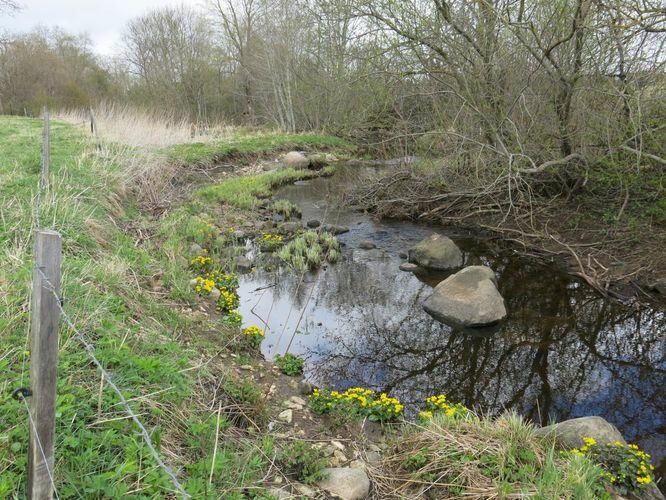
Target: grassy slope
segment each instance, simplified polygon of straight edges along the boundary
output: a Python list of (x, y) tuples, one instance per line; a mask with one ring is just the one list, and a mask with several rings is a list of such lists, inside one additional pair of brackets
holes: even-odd
[[(173, 465), (186, 465), (188, 489), (201, 495), (207, 486), (216, 421), (210, 412), (199, 411), (201, 404), (193, 388), (194, 373), (182, 370), (198, 363), (207, 346), (182, 344), (180, 336), (202, 326), (173, 306), (173, 297), (193, 304), (195, 300), (187, 288), (188, 274), (175, 260), (177, 253), (185, 251), (190, 232), (187, 210), (182, 210), (157, 231), (156, 239), (137, 247), (135, 237), (119, 228), (147, 224), (132, 206), (119, 207), (118, 197), (123, 191), (115, 179), (121, 167), (98, 155), (93, 145), (71, 126), (53, 122), (51, 130), (51, 191), (43, 197), (42, 226), (55, 228), (63, 235), (63, 292), (68, 313), (96, 345), (96, 355), (111, 372), (154, 437), (166, 449)], [(99, 377), (69, 330), (61, 328), (57, 412), (57, 460), (56, 475), (61, 497), (116, 497), (130, 491), (140, 491), (142, 496), (161, 496), (173, 489), (166, 476), (156, 468), (135, 429), (124, 417), (111, 390), (99, 391)], [(0, 116), (0, 149), (3, 153), (0, 168), (0, 248), (0, 389), (4, 395), (18, 386), (29, 386), (29, 356), (27, 342), (31, 265), (31, 228), (40, 160), (41, 123), (37, 120)], [(25, 478), (27, 437), (26, 413), (21, 403), (4, 397), (0, 402), (0, 498), (22, 495)], [(216, 469), (225, 463), (230, 475), (216, 474), (212, 487), (233, 489), (241, 476), (245, 485), (252, 483), (266, 464), (262, 460), (244, 455), (244, 450), (232, 447), (218, 450)], [(150, 288), (161, 275), (171, 297), (162, 297)], [(219, 329), (219, 336), (227, 334), (218, 324), (205, 326)], [(195, 376), (205, 379), (207, 370), (198, 370)]]
[[(201, 241), (202, 228), (196, 214), (211, 207), (206, 203), (232, 200), (232, 193), (241, 193), (233, 204), (243, 208), (254, 207), (253, 196), (303, 173), (288, 171), (228, 181), (199, 191), (197, 197), (156, 222), (146, 219), (123, 195), (121, 167), (106, 150), (98, 151), (73, 127), (52, 123), (52, 190), (43, 198), (42, 222), (62, 232), (64, 245), (64, 285), (65, 307), (81, 330), (97, 345), (96, 354), (113, 375), (166, 458), (195, 498), (265, 498), (263, 477), (275, 467), (268, 461), (276, 446), (268, 433), (225, 433), (231, 424), (223, 415), (219, 423), (221, 438), (214, 465), (212, 460), (217, 424), (215, 407), (205, 389), (223, 382), (221, 391), (259, 406), (259, 391), (249, 383), (215, 371), (214, 364), (201, 366), (234, 332), (215, 321), (182, 312), (185, 306), (197, 304), (187, 285), (190, 276), (180, 260), (192, 241)], [(71, 332), (62, 327), (59, 365), (56, 480), (61, 498), (114, 498), (124, 495), (146, 498), (164, 497), (173, 489), (166, 475), (156, 467), (132, 424), (125, 418), (111, 390), (100, 390), (100, 378)], [(31, 260), (31, 225), (40, 159), (40, 121), (0, 116), (0, 243), (0, 389), (5, 394), (16, 387), (29, 385), (27, 341)], [(0, 496), (22, 498), (25, 479), (27, 435), (26, 413), (20, 403), (3, 397), (0, 406)], [(565, 470), (561, 477), (556, 469), (536, 473), (534, 480), (541, 480), (546, 472), (567, 491), (582, 485)], [(276, 147), (275, 135), (266, 140), (239, 141), (248, 152)], [(294, 138), (282, 137), (276, 146), (293, 143)], [(309, 138), (320, 146), (337, 141)], [(199, 337), (195, 332), (205, 330), (208, 335)], [(204, 159), (200, 150), (195, 161)]]

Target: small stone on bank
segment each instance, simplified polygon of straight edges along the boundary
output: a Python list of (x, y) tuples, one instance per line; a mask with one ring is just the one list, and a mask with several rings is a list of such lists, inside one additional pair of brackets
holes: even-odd
[(342, 468), (327, 468), (323, 471), (327, 478), (318, 483), (319, 487), (334, 495), (338, 496), (344, 500), (360, 500), (366, 498), (369, 492), (370, 486), (370, 482), (368, 477), (364, 470), (360, 468), (353, 468), (346, 467)]

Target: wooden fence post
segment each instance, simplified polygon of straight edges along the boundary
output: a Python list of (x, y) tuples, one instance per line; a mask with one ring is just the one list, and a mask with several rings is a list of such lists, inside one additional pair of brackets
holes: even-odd
[(27, 494), (30, 500), (51, 500), (53, 493), (52, 476), (55, 462), (54, 457), (56, 382), (58, 354), (59, 294), (61, 276), (61, 238), (58, 232), (47, 230), (37, 230), (35, 236), (33, 282), (30, 371), (32, 395), (30, 399), (30, 410), (34, 424), (30, 429)]
[(42, 171), (40, 183), (42, 189), (48, 187), (49, 183), (49, 172), (50, 150), (49, 140), (50, 136), (49, 111), (45, 106), (43, 113), (43, 130), (42, 153)]
[(91, 134), (95, 137), (97, 137), (97, 128), (96, 121), (92, 107), (89, 108), (90, 124), (90, 128)]

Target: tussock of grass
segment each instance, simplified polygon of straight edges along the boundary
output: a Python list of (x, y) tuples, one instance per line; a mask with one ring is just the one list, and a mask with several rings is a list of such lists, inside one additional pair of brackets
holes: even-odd
[(283, 199), (280, 199), (275, 201), (271, 204), (270, 209), (274, 212), (281, 215), (286, 219), (289, 219), (294, 216), (299, 217), (301, 216), (301, 212), (300, 208), (296, 205), (287, 200)]
[(544, 498), (595, 499), (604, 497), (601, 469), (588, 460), (562, 460), (552, 446), (545, 445), (534, 436), (533, 427), (514, 414), (507, 414), (496, 419), (480, 419), (472, 415), (464, 419), (453, 419), (440, 414), (423, 426), (415, 426), (401, 434), (395, 448), (371, 473), (375, 480), (382, 498), (518, 498), (531, 497)]

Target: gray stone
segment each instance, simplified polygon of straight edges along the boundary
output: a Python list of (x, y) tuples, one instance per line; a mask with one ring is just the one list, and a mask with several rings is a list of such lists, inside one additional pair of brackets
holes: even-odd
[(318, 483), (319, 487), (334, 495), (336, 495), (344, 500), (358, 500), (366, 498), (370, 489), (370, 482), (368, 477), (364, 470), (360, 468), (354, 468), (344, 467), (342, 468), (327, 468), (323, 470), (327, 478)]
[(315, 386), (303, 380), (299, 383), (298, 387), (300, 394), (305, 395), (311, 395), (315, 388)]
[(335, 235), (341, 234), (344, 233), (349, 232), (350, 228), (347, 226), (335, 225), (331, 224), (327, 224), (323, 226), (323, 230), (327, 232), (329, 232)]
[(494, 324), (506, 317), (506, 311), (503, 298), (499, 293), (495, 284), (496, 279), (494, 273), (490, 268), (483, 266), (470, 266), (449, 277), (437, 285), (430, 296), (426, 300), (423, 306), (425, 311), (437, 320), (454, 326), (471, 327), (479, 327)]
[(237, 256), (234, 260), (234, 266), (237, 271), (242, 273), (246, 273), (252, 270), (253, 265), (252, 261), (245, 256)]
[(292, 234), (302, 229), (302, 225), (298, 222), (284, 222), (278, 225), (278, 231), (284, 234)]
[(304, 399), (297, 396), (292, 396), (288, 399), (292, 402), (299, 405), (304, 406), (307, 404), (305, 400)]
[(288, 167), (299, 169), (305, 169), (310, 165), (310, 161), (303, 153), (295, 151), (291, 151), (284, 156), (282, 160), (284, 164)]
[(414, 263), (423, 267), (438, 270), (449, 270), (461, 267), (463, 263), (463, 258), (461, 252), (452, 240), (445, 236), (434, 234), (423, 240), (413, 247), (408, 250), (408, 259), (410, 263)]
[(366, 454), (366, 460), (369, 464), (374, 465), (380, 463), (382, 458), (380, 453), (375, 451), (368, 451)]
[(296, 491), (302, 495), (308, 498), (315, 498), (317, 494), (315, 490), (312, 488), (304, 484), (301, 483), (297, 483), (293, 485), (293, 486)]
[(308, 220), (306, 224), (308, 228), (312, 228), (313, 229), (318, 227), (321, 225), (320, 221), (316, 220)]
[(288, 424), (291, 424), (293, 420), (293, 410), (291, 409), (287, 409), (278, 414), (278, 418), (279, 420)]
[(304, 406), (304, 405), (296, 403), (290, 400), (284, 400), (282, 404), (283, 407), (294, 410), (302, 410)]
[(622, 435), (616, 427), (601, 417), (597, 416), (590, 416), (572, 419), (537, 429), (534, 434), (539, 437), (551, 437), (555, 439), (557, 443), (566, 449), (578, 448), (584, 444), (583, 437), (591, 437), (595, 439), (599, 445), (612, 444), (618, 441), (626, 445), (626, 443)]
[[(291, 494), (283, 489), (271, 488), (267, 491), (270, 495), (278, 500), (287, 500), (293, 498)], [(279, 476), (277, 478), (281, 479)]]
[(373, 242), (369, 240), (362, 240), (359, 244), (359, 248), (361, 249), (368, 250), (376, 248), (376, 244)]
[(232, 235), (235, 239), (240, 241), (246, 239), (247, 236), (245, 232), (241, 230), (236, 230)]
[(412, 273), (417, 271), (420, 269), (418, 265), (412, 263), (406, 262), (408, 263), (404, 263), (400, 264), (399, 269), (406, 272), (412, 272)]
[(407, 259), (408, 257), (408, 253), (405, 251), (400, 251), (399, 253), (399, 257), (402, 259)]

